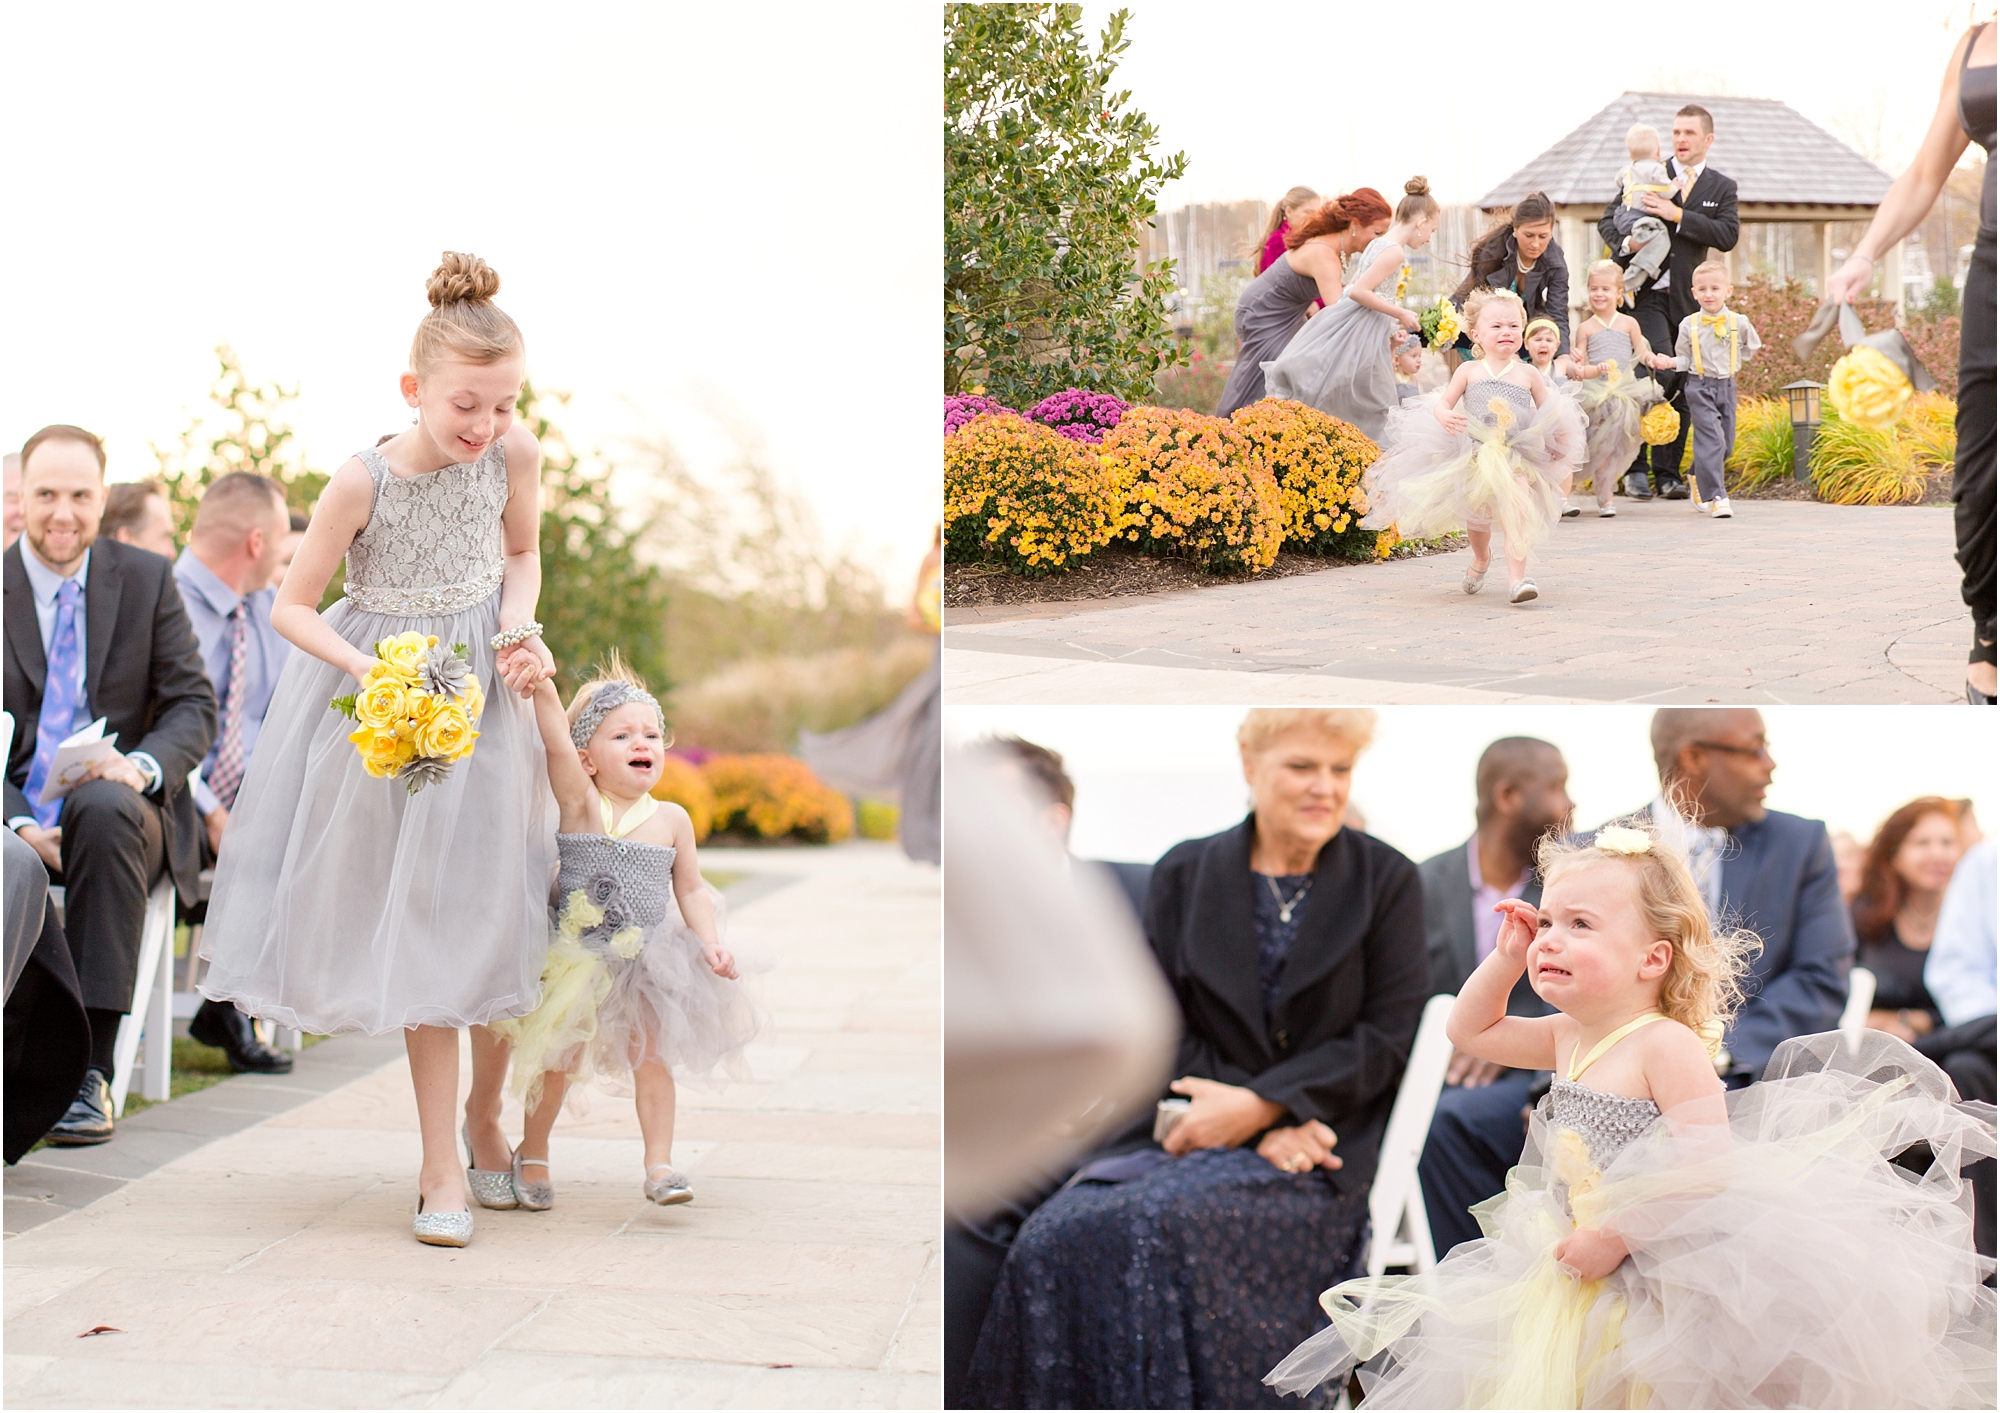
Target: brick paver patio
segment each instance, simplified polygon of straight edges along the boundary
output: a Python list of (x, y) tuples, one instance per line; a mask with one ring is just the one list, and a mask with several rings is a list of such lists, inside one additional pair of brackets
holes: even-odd
[(1970, 622), (1959, 600), (1950, 507), (1840, 507), (1807, 502), (1740, 502), (1734, 520), (1707, 521), (1682, 503), (1620, 501), (1615, 520), (1586, 515), (1558, 525), (1531, 570), (1543, 597), (1519, 608), (1506, 603), (1504, 564), (1497, 562), (1482, 593), (1468, 598), (1458, 588), (1470, 551), (1251, 583), (1121, 599), (948, 611), (943, 684), (953, 704), (1298, 701), (1405, 703), (1535, 701), (1818, 703), (1945, 703), (1959, 700)]

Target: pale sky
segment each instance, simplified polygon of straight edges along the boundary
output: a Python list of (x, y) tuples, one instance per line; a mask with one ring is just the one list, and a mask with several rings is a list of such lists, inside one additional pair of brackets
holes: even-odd
[(358, 4), (310, 7), (209, 1), (198, 5), (23, 6), (9, 12), (0, 114), (8, 139), (0, 329), (0, 444), (11, 448), (44, 423), (74, 422), (106, 435), (113, 480), (153, 474), (148, 441), (169, 442), (206, 398), (215, 343), (232, 341), (254, 380), (303, 384), (292, 418), (316, 467), (328, 469), (411, 418), (395, 388), (440, 250), (480, 253), (502, 274), (501, 304), (524, 329), (536, 384), (576, 394), (561, 423), (579, 450), (664, 434), (700, 465), (726, 452), (721, 421), (738, 419), (760, 435), (773, 465), (809, 495), (829, 539), (863, 551), (901, 602), (928, 546), (940, 499), (936, 401), (941, 172), (939, 14), (934, 5)]
[[(1243, 817), (1247, 797), (1234, 738), (1242, 707), (1026, 707), (946, 707), (946, 740), (962, 743), (990, 733), (1015, 734), (1061, 752), (1079, 787), (1071, 848), (1083, 857), (1149, 861), (1180, 840), (1218, 832)], [(1577, 827), (1590, 827), (1644, 804), (1659, 788), (1646, 736), (1652, 708), (1620, 706), (1566, 707), (1390, 707), (1379, 709), (1376, 742), (1357, 763), (1352, 798), (1366, 816), (1369, 831), (1419, 860), (1465, 839), (1474, 828), (1474, 771), (1479, 754), (1496, 737), (1528, 734), (1555, 743), (1566, 755)], [(1975, 714), (1933, 707), (1764, 707), (1763, 716), (1778, 768), (1765, 802), (1771, 808), (1818, 819), (1865, 840), (1894, 808), (1921, 794), (1973, 799), (1986, 830), (2000, 829), (2000, 744)]]
[[(1991, 1), (1900, 0), (1891, 6), (1800, 5), (1791, 0), (1734, 0), (1715, 12), (1588, 5), (1514, 6), (1439, 0), (1420, 6), (1366, 3), (1238, 11), (1179, 0), (1134, 0), (1116, 82), (1161, 129), (1161, 153), (1187, 152), (1188, 174), (1162, 194), (1162, 210), (1199, 202), (1276, 198), (1295, 183), (1329, 193), (1369, 184), (1395, 199), (1408, 176), (1423, 173), (1445, 204), (1472, 202), (1625, 90), (1671, 90), (1778, 99), (1846, 138), (1842, 124), (1879, 132), (1891, 174), (1905, 165), (1930, 118), (1952, 41), (1973, 16), (1992, 17)], [(1116, 5), (1086, 4), (1083, 23), (1093, 40)]]

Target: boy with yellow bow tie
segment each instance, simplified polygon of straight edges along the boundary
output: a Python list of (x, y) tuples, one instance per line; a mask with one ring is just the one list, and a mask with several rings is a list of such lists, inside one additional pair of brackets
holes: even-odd
[(1737, 401), (1736, 377), (1745, 361), (1761, 348), (1761, 340), (1749, 317), (1725, 308), (1733, 287), (1725, 264), (1709, 259), (1698, 266), (1692, 275), (1692, 292), (1700, 308), (1681, 322), (1673, 356), (1655, 355), (1650, 361), (1654, 369), (1677, 369), (1687, 374), (1684, 392), (1693, 443), (1693, 469), (1696, 482), (1695, 511), (1723, 519), (1733, 515), (1724, 484), (1724, 462), (1734, 442)]

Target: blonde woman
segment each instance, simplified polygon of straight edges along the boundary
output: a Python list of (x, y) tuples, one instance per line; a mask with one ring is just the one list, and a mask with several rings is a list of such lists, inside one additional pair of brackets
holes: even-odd
[(1325, 1269), (1350, 1270), (1360, 1258), (1368, 1192), (1387, 1118), (1429, 986), (1418, 870), (1392, 847), (1344, 825), (1354, 764), (1373, 736), (1374, 713), (1362, 710), (1303, 709), (1250, 711), (1237, 736), (1252, 812), (1229, 831), (1176, 845), (1154, 868), (1146, 908), (1146, 936), (1179, 1006), (1183, 1036), (1157, 1126), (1154, 1112), (1102, 1150), (1022, 1225), (995, 1288), (968, 1377), (964, 1407), (1245, 1408), (1272, 1402), (1258, 1382), (1267, 1367), (1320, 1323), (1311, 1296)]

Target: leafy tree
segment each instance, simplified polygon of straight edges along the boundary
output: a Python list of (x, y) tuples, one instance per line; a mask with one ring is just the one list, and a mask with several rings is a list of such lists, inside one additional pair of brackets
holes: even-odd
[(947, 4), (945, 44), (945, 300), (944, 391), (949, 394), (980, 388), (1009, 405), (1025, 407), (1070, 385), (1138, 400), (1152, 392), (1155, 373), (1185, 361), (1167, 324), (1166, 301), (1174, 287), (1171, 260), (1138, 265), (1136, 232), (1153, 216), (1158, 191), (1186, 170), (1185, 154), (1156, 161), (1157, 127), (1141, 112), (1127, 109), (1130, 93), (1110, 91), (1117, 56), (1127, 48), (1125, 10), (1113, 14), (1093, 53), (1082, 30), (1080, 4)]
[(251, 384), (234, 349), (223, 343), (214, 350), (220, 369), (210, 388), (210, 400), (219, 414), (211, 420), (193, 414), (173, 447), (152, 446), (175, 518), (177, 536), (185, 538), (204, 490), (220, 476), (241, 470), (266, 475), (282, 484), (290, 509), (308, 513), (329, 480), (328, 474), (308, 467), (293, 430), (280, 415), (299, 394), (299, 385)]
[(615, 650), (658, 694), (670, 689), (665, 632), (668, 597), (662, 574), (639, 558), (638, 544), (651, 528), (650, 516), (633, 523), (619, 515), (609, 492), (610, 469), (590, 466), (572, 450), (551, 417), (549, 405), (567, 402), (567, 395), (539, 393), (527, 382), (517, 405), (518, 415), (542, 445), (542, 503), (540, 529), (542, 588), (536, 613), (558, 667), (557, 685), (566, 698), (599, 661)]

